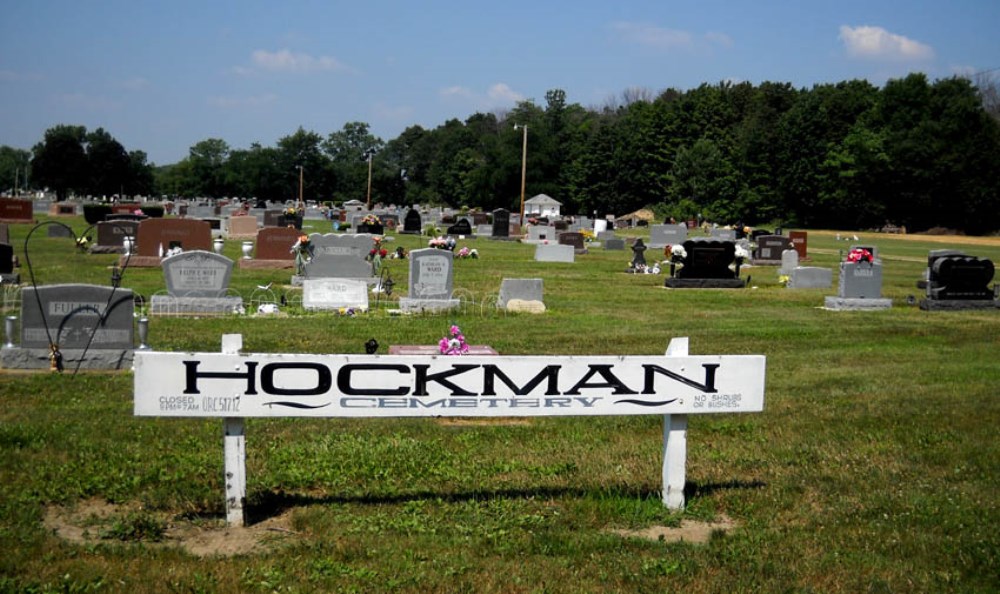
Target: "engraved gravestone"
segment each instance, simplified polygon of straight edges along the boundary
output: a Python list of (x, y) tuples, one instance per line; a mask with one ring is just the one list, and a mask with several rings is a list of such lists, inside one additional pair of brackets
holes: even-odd
[(551, 244), (537, 244), (534, 259), (539, 262), (575, 263), (575, 251), (573, 247), (569, 245)]
[(407, 234), (420, 234), (422, 231), (422, 220), (419, 211), (413, 208), (410, 208), (405, 215), (402, 233)]
[(498, 209), (493, 211), (493, 219), (491, 236), (505, 238), (510, 236), (510, 211), (506, 209)]
[(134, 240), (136, 236), (139, 224), (137, 221), (103, 221), (96, 224), (97, 232), (97, 244), (90, 250), (95, 253), (118, 253), (124, 251), (124, 241), (126, 237), (130, 237)]
[(779, 270), (779, 275), (791, 275), (793, 270), (799, 265), (799, 255), (797, 251), (793, 249), (782, 251), (781, 260), (782, 264)]
[(674, 276), (666, 279), (664, 286), (671, 288), (743, 288), (746, 282), (739, 278), (739, 269), (735, 254), (736, 250), (735, 242), (703, 238), (689, 239), (682, 244), (685, 252), (681, 267)]
[(447, 228), (447, 235), (452, 236), (468, 236), (472, 235), (472, 230), (470, 222), (467, 218), (461, 218), (453, 225)]
[(190, 219), (173, 219), (151, 218), (141, 222), (138, 227), (137, 236), (137, 255), (141, 257), (160, 257), (172, 248), (179, 247), (185, 251), (205, 250), (210, 251), (212, 247), (211, 227), (208, 222)]
[(303, 307), (308, 310), (334, 310), (345, 308), (367, 310), (369, 306), (368, 293), (368, 287), (367, 282), (349, 279), (322, 278), (324, 279), (307, 279), (303, 281)]
[(0, 198), (0, 220), (6, 220), (10, 222), (18, 222), (29, 223), (33, 221), (34, 212), (33, 211), (32, 201), (19, 199), (7, 198)]
[(808, 233), (804, 231), (789, 231), (789, 238), (794, 248), (798, 253), (800, 260), (806, 260), (808, 256)]
[(312, 260), (305, 265), (304, 278), (335, 278), (372, 279), (371, 265), (366, 258), (373, 245), (371, 236), (367, 234), (331, 234), (312, 234), (309, 238), (314, 248)]
[(575, 253), (582, 254), (586, 254), (587, 250), (583, 234), (579, 232), (571, 232), (570, 231), (559, 233), (558, 240), (559, 245), (568, 245), (574, 247)]
[(688, 230), (686, 226), (682, 224), (667, 224), (665, 225), (652, 225), (650, 228), (650, 238), (647, 246), (653, 248), (662, 248), (668, 245), (681, 245), (687, 238)]
[(257, 233), (255, 259), (260, 260), (287, 261), (294, 261), (294, 255), (291, 250), (301, 234), (297, 229), (285, 227), (265, 227)]
[(857, 262), (841, 262), (840, 267), (838, 296), (826, 296), (825, 301), (826, 309), (843, 310), (862, 310), (887, 309), (891, 307), (891, 299), (881, 299), (882, 273), (882, 265), (880, 261), (871, 262), (865, 261)]
[(92, 349), (133, 349), (133, 322), (134, 304), (132, 290), (84, 284), (61, 284), (24, 288), (22, 296), (21, 331), (21, 348), (49, 349), (50, 342), (55, 342), (61, 350), (83, 349), (88, 347)]
[(543, 279), (539, 278), (513, 279), (504, 278), (501, 284), (497, 304), (501, 308), (506, 308), (511, 300), (517, 300), (522, 302), (543, 303)]
[(153, 295), (150, 301), (150, 313), (160, 315), (217, 315), (237, 312), (242, 306), (241, 297), (227, 296), (233, 265), (233, 261), (226, 257), (212, 252), (199, 250), (182, 253), (165, 258), (161, 264), (164, 274), (168, 295)]
[(826, 268), (809, 266), (809, 267), (799, 266), (792, 270), (787, 286), (790, 289), (802, 289), (829, 288), (832, 284), (832, 270)]
[(409, 259), (409, 284), (408, 297), (400, 299), (400, 305), (403, 311), (442, 310), (458, 307), (458, 300), (452, 298), (454, 278), (454, 255), (452, 251), (431, 248), (410, 251)]
[(782, 253), (788, 249), (793, 249), (790, 241), (787, 237), (775, 235), (762, 235), (757, 238), (758, 247), (753, 257), (755, 264), (780, 264)]

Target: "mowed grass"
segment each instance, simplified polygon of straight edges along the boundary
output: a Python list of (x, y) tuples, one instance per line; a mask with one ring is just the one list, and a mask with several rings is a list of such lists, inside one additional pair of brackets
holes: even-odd
[[(365, 340), (375, 337), (383, 354), (390, 344), (433, 344), (456, 322), (474, 344), (489, 344), (504, 354), (661, 354), (672, 337), (688, 336), (692, 354), (762, 354), (767, 356), (766, 411), (758, 414), (692, 415), (689, 419), (686, 510), (672, 514), (661, 505), (662, 417), (540, 418), (517, 424), (452, 424), (433, 419), (252, 419), (247, 421), (248, 508), (253, 523), (289, 513), (292, 523), (261, 550), (239, 555), (194, 556), (174, 541), (154, 542), (163, 522), (214, 525), (223, 511), (221, 420), (134, 418), (129, 373), (0, 373), (0, 591), (23, 592), (989, 592), (1000, 590), (1000, 447), (995, 436), (1000, 419), (1000, 311), (924, 312), (906, 302), (925, 266), (927, 250), (951, 247), (1000, 262), (1000, 239), (976, 246), (861, 233), (863, 242), (878, 244), (885, 266), (884, 295), (895, 301), (888, 312), (829, 312), (820, 307), (835, 290), (789, 290), (779, 286), (775, 267), (746, 267), (753, 288), (741, 290), (666, 290), (661, 276), (623, 274), (631, 253), (592, 249), (573, 264), (536, 264), (531, 245), (478, 239), (459, 242), (478, 249), (481, 259), (456, 262), (455, 287), (467, 299), (460, 311), (445, 315), (391, 316), (384, 310), (354, 317), (299, 312), (279, 317), (236, 316), (212, 319), (152, 318), (149, 341), (156, 350), (218, 351), (223, 333), (241, 333), (248, 352), (363, 353)], [(44, 238), (44, 228), (32, 236), (30, 254), (38, 282), (108, 282), (115, 257), (76, 254), (69, 240)], [(45, 513), (56, 507), (74, 508), (96, 499), (134, 510), (83, 544), (67, 542), (44, 526)], [(624, 538), (613, 531), (726, 518), (738, 525), (700, 545)], [(547, 314), (499, 314), (490, 303), (503, 278), (544, 278)], [(247, 299), (261, 284), (294, 298), (287, 271), (236, 271), (231, 286)], [(836, 241), (833, 232), (812, 232), (809, 238), (811, 265), (833, 268), (852, 242)], [(159, 269), (128, 269), (123, 285), (146, 297), (165, 289)], [(390, 261), (397, 295), (406, 292), (406, 262)], [(22, 261), (26, 226), (12, 226), (13, 241)], [(422, 238), (398, 236), (395, 245), (423, 247)], [(225, 254), (239, 258), (239, 242), (228, 242)]]

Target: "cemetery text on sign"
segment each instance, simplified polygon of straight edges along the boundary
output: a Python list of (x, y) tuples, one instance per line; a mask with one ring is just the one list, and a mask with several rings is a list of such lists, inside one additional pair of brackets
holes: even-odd
[(765, 356), (528, 356), (444, 357), (278, 354), (161, 353), (140, 351), (135, 353), (135, 415), (144, 416), (211, 417), (282, 417), (561, 416), (760, 412), (763, 408)]

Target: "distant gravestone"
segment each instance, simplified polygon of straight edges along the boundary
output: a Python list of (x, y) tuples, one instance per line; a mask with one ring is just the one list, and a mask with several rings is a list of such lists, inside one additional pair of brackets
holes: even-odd
[(290, 261), (294, 261), (294, 255), (291, 250), (302, 233), (293, 228), (283, 227), (267, 227), (260, 230), (257, 235), (255, 256), (256, 260)]
[(710, 228), (710, 237), (722, 241), (736, 241), (736, 231), (733, 229), (729, 229), (720, 227)]
[(137, 234), (139, 223), (134, 221), (103, 221), (96, 224), (97, 234), (97, 244), (90, 250), (95, 253), (121, 253), (124, 249), (124, 241), (126, 237), (131, 237), (134, 241)]
[(14, 253), (14, 247), (7, 243), (0, 243), (0, 281), (5, 284), (19, 284), (20, 280), (19, 274), (14, 272), (14, 265), (13, 261)]
[(136, 256), (158, 258), (172, 248), (179, 247), (185, 251), (192, 251), (199, 250), (210, 251), (212, 247), (211, 227), (208, 222), (189, 219), (175, 219), (151, 218), (141, 222), (138, 227)]
[(491, 235), (493, 237), (506, 238), (510, 236), (510, 211), (506, 209), (498, 209), (493, 211), (493, 219)]
[(687, 227), (682, 224), (667, 224), (665, 225), (652, 225), (650, 228), (650, 238), (648, 243), (648, 247), (661, 249), (668, 245), (681, 245), (686, 241), (688, 233)]
[(798, 253), (800, 261), (808, 259), (808, 233), (804, 231), (789, 231), (789, 238), (794, 248)]
[(472, 236), (472, 230), (471, 225), (468, 219), (462, 218), (453, 225), (447, 228), (447, 235), (452, 236)]
[(163, 259), (162, 264), (168, 295), (153, 295), (150, 301), (150, 313), (156, 315), (218, 315), (238, 312), (242, 306), (241, 297), (227, 296), (233, 263), (230, 259), (212, 252), (199, 250), (185, 252)]
[(421, 311), (436, 311), (456, 308), (459, 304), (458, 299), (453, 299), (454, 267), (454, 254), (450, 251), (431, 248), (410, 251), (409, 257), (409, 285), (408, 296), (400, 299), (400, 307), (405, 312)]
[(62, 224), (51, 224), (47, 226), (47, 237), (54, 238), (75, 238), (74, 233), (70, 228)]
[(929, 257), (928, 278), (926, 288), (928, 297), (920, 302), (920, 307), (925, 310), (944, 309), (974, 309), (994, 307), (1000, 307), (1000, 301), (989, 285), (995, 275), (995, 267), (991, 260), (963, 254), (948, 253), (943, 250)]
[(10, 243), (9, 232), (9, 228), (7, 223), (0, 223), (0, 243)]
[(554, 227), (543, 225), (533, 225), (528, 228), (528, 236), (526, 241), (531, 242), (556, 241), (556, 232)]
[(475, 234), (478, 236), (490, 236), (492, 233), (492, 224), (477, 224), (475, 230)]
[(405, 216), (401, 233), (408, 234), (420, 234), (422, 231), (422, 219), (419, 211), (411, 207), (407, 212)]
[(262, 217), (263, 227), (283, 227), (282, 223), (283, 221), (283, 211), (276, 209), (264, 209)]
[(543, 290), (544, 284), (542, 278), (522, 279), (509, 279), (505, 278), (502, 280), (497, 305), (502, 308), (506, 308), (510, 300), (515, 300), (539, 302), (543, 302)]
[(10, 198), (0, 198), (0, 220), (11, 223), (31, 223), (34, 219), (33, 205), (31, 200), (26, 200)]
[(779, 265), (781, 262), (781, 256), (784, 251), (788, 249), (793, 249), (789, 238), (783, 236), (773, 235), (762, 235), (757, 238), (758, 247), (753, 257), (755, 265), (759, 264), (768, 265), (766, 264)]
[(613, 230), (604, 230), (597, 233), (598, 240), (603, 242), (611, 239), (615, 239), (617, 236)]
[(371, 265), (366, 258), (373, 245), (371, 236), (367, 234), (334, 234), (313, 234), (309, 237), (314, 249), (312, 260), (305, 265), (304, 277), (312, 279), (321, 278), (345, 278), (370, 281), (374, 281)]
[(551, 244), (537, 244), (534, 259), (539, 262), (575, 263), (575, 251), (573, 247), (569, 245)]
[(602, 244), (605, 250), (613, 250), (617, 251), (625, 249), (625, 240), (620, 238), (611, 238), (603, 241)]
[(826, 268), (814, 267), (804, 267), (800, 266), (793, 270), (787, 285), (788, 289), (803, 289), (830, 288), (832, 284), (832, 270)]
[(321, 278), (323, 279), (307, 279), (303, 281), (303, 307), (308, 310), (336, 310), (344, 308), (367, 310), (369, 306), (368, 293), (368, 286), (366, 282), (349, 279)]
[(792, 248), (781, 253), (781, 267), (779, 270), (779, 274), (789, 276), (792, 272), (799, 264), (799, 255), (797, 251)]
[(686, 254), (682, 261), (683, 265), (673, 277), (666, 279), (664, 286), (671, 288), (742, 288), (746, 284), (740, 277), (735, 254), (736, 250), (736, 242), (699, 238), (686, 240), (682, 245)]
[(579, 232), (571, 232), (570, 231), (559, 233), (558, 240), (559, 245), (568, 245), (573, 247), (576, 254), (586, 254), (587, 250), (583, 234)]
[(248, 239), (255, 239), (258, 231), (257, 219), (252, 216), (243, 215), (230, 218), (228, 224), (228, 230), (227, 234), (230, 239), (237, 239), (241, 240)]

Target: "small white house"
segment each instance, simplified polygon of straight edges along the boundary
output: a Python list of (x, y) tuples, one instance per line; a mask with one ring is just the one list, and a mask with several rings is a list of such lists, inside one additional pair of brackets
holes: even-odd
[(525, 201), (524, 205), (526, 217), (559, 217), (562, 204), (549, 196), (544, 194), (539, 194)]

